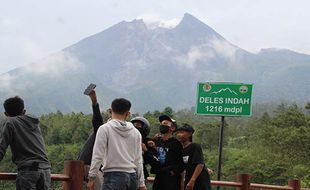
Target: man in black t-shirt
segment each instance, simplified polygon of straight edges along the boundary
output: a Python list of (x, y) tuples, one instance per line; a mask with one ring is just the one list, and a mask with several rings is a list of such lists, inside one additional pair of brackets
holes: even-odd
[(210, 176), (205, 165), (203, 155), (202, 149), (200, 145), (195, 143), (192, 143), (192, 136), (194, 132), (194, 131), (193, 127), (187, 124), (186, 124), (181, 127), (177, 129), (177, 139), (182, 143), (183, 149), (183, 161), (185, 165), (185, 180), (184, 184), (185, 186), (185, 190), (211, 190)]
[(155, 140), (155, 147), (145, 152), (148, 164), (149, 162), (152, 167), (150, 172), (156, 174), (153, 186), (153, 190), (178, 190), (182, 189), (183, 190), (182, 185), (181, 174), (184, 169), (184, 165), (182, 159), (182, 146), (180, 142), (175, 138), (174, 138), (172, 134), (175, 129), (173, 125), (173, 121), (168, 115), (163, 115), (159, 117), (160, 124), (161, 123), (160, 127), (160, 131), (161, 135)]

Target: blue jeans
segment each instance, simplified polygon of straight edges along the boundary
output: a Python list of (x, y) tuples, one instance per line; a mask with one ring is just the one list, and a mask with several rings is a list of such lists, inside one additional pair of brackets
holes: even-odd
[(19, 170), (17, 174), (16, 181), (16, 190), (49, 190), (51, 185), (51, 170), (49, 169), (38, 169), (37, 171), (33, 171), (26, 169), (24, 170)]
[(137, 190), (138, 188), (138, 181), (136, 173), (117, 172), (105, 172), (103, 176), (103, 184), (101, 188), (103, 190)]

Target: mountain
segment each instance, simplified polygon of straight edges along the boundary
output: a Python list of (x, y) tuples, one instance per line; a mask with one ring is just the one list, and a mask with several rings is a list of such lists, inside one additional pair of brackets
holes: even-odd
[(222, 81), (250, 83), (254, 84), (254, 101), (258, 103), (263, 102), (288, 101), (303, 102), (308, 101), (308, 93), (310, 89), (310, 78), (308, 74), (310, 70), (310, 56), (285, 49), (263, 49), (257, 54), (251, 53), (231, 43), (206, 24), (189, 14), (185, 14), (180, 23), (175, 28), (159, 28), (149, 29), (142, 19), (129, 22), (123, 21), (101, 32), (86, 38), (64, 49), (37, 62), (16, 69), (4, 74), (0, 75), (0, 98), (2, 102), (8, 96), (19, 95), (23, 97), (30, 112), (36, 114), (52, 112), (59, 110), (63, 112), (91, 112), (90, 101), (82, 93), (89, 83), (96, 83), (100, 104), (104, 110), (109, 106), (111, 101), (117, 97), (124, 97), (132, 100), (134, 112), (144, 112), (150, 110), (161, 109), (167, 106), (177, 109), (195, 106), (197, 81)]
[(223, 88), (218, 91), (216, 91), (209, 94), (217, 94), (228, 91), (230, 94), (239, 95), (237, 93), (229, 88)]

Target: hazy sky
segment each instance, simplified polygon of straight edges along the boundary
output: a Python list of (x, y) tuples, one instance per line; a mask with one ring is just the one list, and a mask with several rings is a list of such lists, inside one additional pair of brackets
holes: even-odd
[(99, 32), (123, 20), (130, 21), (136, 18), (145, 18), (149, 20), (173, 20), (181, 19), (184, 13), (190, 13), (211, 27), (232, 43), (246, 50), (256, 53), (262, 48), (286, 48), (310, 55), (310, 0), (201, 0), (87, 0), (0, 0), (0, 74), (20, 66), (33, 62), (73, 44), (86, 37)]

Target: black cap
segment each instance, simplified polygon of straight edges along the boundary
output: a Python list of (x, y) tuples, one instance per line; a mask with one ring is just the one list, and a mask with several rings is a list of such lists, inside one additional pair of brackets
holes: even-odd
[(167, 120), (174, 123), (176, 121), (174, 120), (170, 117), (167, 115), (160, 115), (162, 116), (158, 116), (160, 117), (158, 118), (160, 123), (165, 120)]
[(194, 133), (195, 131), (193, 127), (187, 124), (184, 124), (184, 125), (178, 128), (177, 131), (184, 131)]

